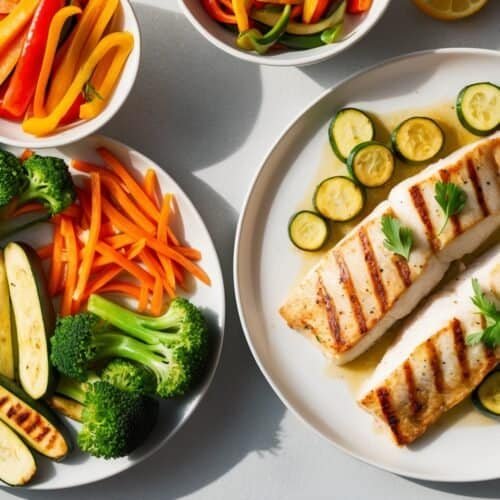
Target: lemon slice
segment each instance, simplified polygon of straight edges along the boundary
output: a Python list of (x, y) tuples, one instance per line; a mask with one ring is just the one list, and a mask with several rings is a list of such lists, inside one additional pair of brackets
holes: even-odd
[(413, 0), (419, 9), (428, 15), (436, 19), (448, 21), (460, 19), (470, 16), (477, 12), (486, 4), (488, 0)]

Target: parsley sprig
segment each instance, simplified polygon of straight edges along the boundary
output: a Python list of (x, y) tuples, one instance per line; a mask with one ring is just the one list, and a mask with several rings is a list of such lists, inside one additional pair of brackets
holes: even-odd
[(445, 214), (445, 221), (438, 234), (442, 233), (451, 217), (459, 213), (464, 209), (467, 199), (467, 194), (463, 189), (454, 183), (446, 182), (437, 182), (435, 188), (435, 199)]
[(89, 81), (85, 83), (83, 90), (83, 95), (86, 102), (90, 102), (95, 99), (103, 100), (103, 98), (99, 93), (96, 88), (92, 85), (90, 81)]
[(394, 253), (399, 255), (408, 260), (413, 244), (413, 237), (411, 229), (401, 225), (398, 219), (388, 215), (383, 215), (381, 223), (382, 227), (382, 231), (385, 237), (384, 244), (386, 248)]
[(482, 342), (492, 349), (500, 344), (500, 311), (493, 302), (487, 299), (481, 288), (477, 279), (473, 279), (472, 284), (474, 295), (471, 299), (473, 303), (486, 320), (486, 327), (484, 330), (473, 333), (467, 336), (466, 343), (469, 345), (474, 345)]

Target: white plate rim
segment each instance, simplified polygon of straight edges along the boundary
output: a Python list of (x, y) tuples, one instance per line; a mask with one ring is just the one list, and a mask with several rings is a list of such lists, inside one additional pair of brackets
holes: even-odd
[[(164, 175), (166, 179), (185, 200), (201, 227), (205, 229), (207, 236), (207, 240), (215, 257), (215, 272), (210, 277), (213, 283), (218, 283), (220, 290), (219, 299), (221, 306), (219, 321), (220, 325), (218, 334), (220, 338), (217, 351), (213, 353), (211, 369), (202, 383), (196, 389), (196, 395), (191, 406), (185, 413), (183, 417), (164, 439), (159, 441), (145, 452), (133, 460), (124, 462), (122, 467), (108, 475), (104, 474), (94, 478), (83, 479), (70, 485), (50, 486), (44, 482), (37, 483), (32, 488), (28, 485), (23, 489), (35, 491), (46, 491), (67, 489), (94, 483), (110, 478), (122, 473), (149, 458), (156, 453), (182, 428), (195, 412), (204, 398), (210, 387), (218, 367), (223, 347), (225, 333), (226, 313), (226, 293), (221, 265), (217, 250), (209, 231), (200, 214), (191, 199), (169, 173), (144, 154), (116, 139), (100, 134), (94, 134), (82, 140), (81, 142), (89, 141), (104, 142), (131, 152), (143, 162), (156, 170), (160, 171), (160, 176)], [(1, 489), (22, 491), (21, 489), (4, 484), (0, 484)]]
[(275, 152), (284, 136), (288, 134), (301, 119), (305, 115), (323, 99), (339, 87), (372, 71), (404, 60), (436, 54), (447, 55), (489, 55), (500, 58), (500, 52), (490, 49), (453, 47), (449, 48), (431, 49), (412, 52), (391, 58), (362, 69), (350, 75), (324, 91), (293, 118), (289, 124), (277, 135), (277, 139), (265, 155), (251, 182), (243, 203), (236, 231), (233, 260), (234, 291), (238, 313), (245, 337), (251, 352), (260, 370), (269, 384), (283, 404), (307, 427), (336, 448), (359, 461), (367, 464), (375, 468), (413, 479), (436, 482), (459, 483), (487, 481), (500, 478), (500, 471), (495, 475), (477, 475), (473, 478), (462, 479), (458, 477), (440, 476), (439, 473), (433, 476), (411, 472), (407, 470), (378, 463), (373, 460), (368, 459), (327, 437), (297, 409), (287, 399), (266, 369), (258, 353), (250, 330), (247, 326), (245, 309), (240, 291), (240, 274), (239, 269), (241, 265), (239, 258), (241, 242), (248, 210), (255, 187), (264, 171), (270, 158)]

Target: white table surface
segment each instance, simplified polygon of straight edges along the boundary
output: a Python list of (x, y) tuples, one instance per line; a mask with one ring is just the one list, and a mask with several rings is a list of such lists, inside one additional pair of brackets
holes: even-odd
[(333, 60), (307, 68), (268, 68), (239, 62), (208, 44), (183, 18), (174, 0), (134, 1), (142, 27), (144, 47), (140, 76), (128, 102), (104, 132), (129, 144), (157, 161), (178, 181), (198, 207), (215, 241), (224, 271), (228, 306), (226, 341), (220, 366), (210, 391), (193, 417), (163, 450), (145, 462), (118, 476), (86, 487), (54, 492), (32, 492), (24, 490), (0, 490), (0, 498), (96, 500), (165, 499), (187, 498), (193, 500), (366, 499), (500, 498), (500, 481), (452, 485), (414, 481), (380, 471), (346, 456), (302, 424), (283, 406), (264, 379), (252, 358), (240, 327), (233, 296), (232, 267), (233, 242), (237, 218), (250, 183), (266, 152), (290, 120), (321, 92), (354, 72), (384, 59), (416, 50), (458, 46), (500, 49), (500, 0), (492, 0), (481, 13), (464, 22), (447, 24), (434, 21), (420, 14), (408, 0), (393, 0), (385, 16), (370, 34), (354, 47)]

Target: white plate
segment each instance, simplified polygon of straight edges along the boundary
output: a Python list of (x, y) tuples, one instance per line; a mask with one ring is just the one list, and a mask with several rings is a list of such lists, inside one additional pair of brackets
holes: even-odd
[[(101, 136), (94, 136), (76, 144), (56, 149), (36, 150), (47, 154), (67, 159), (80, 159), (103, 164), (95, 152), (97, 146), (106, 146), (128, 165), (132, 166), (137, 173), (144, 173), (149, 167), (156, 170), (162, 192), (170, 192), (174, 194), (182, 219), (175, 228), (177, 233), (185, 242), (202, 251), (203, 257), (200, 264), (212, 279), (212, 287), (193, 282), (193, 290), (190, 299), (201, 308), (210, 324), (210, 330), (213, 337), (213, 355), (204, 381), (187, 396), (174, 401), (162, 401), (158, 421), (154, 430), (144, 445), (125, 458), (107, 461), (90, 457), (75, 449), (63, 463), (56, 463), (44, 458), (38, 460), (39, 469), (36, 478), (29, 488), (36, 489), (53, 489), (77, 486), (107, 478), (127, 469), (140, 462), (161, 448), (189, 418), (206, 392), (210, 384), (218, 362), (222, 345), (225, 319), (225, 300), (223, 280), (217, 254), (210, 236), (198, 212), (187, 196), (170, 176), (159, 166), (141, 154), (118, 142)], [(16, 239), (27, 242), (35, 247), (48, 243), (50, 236), (48, 227), (38, 226), (19, 235)], [(67, 420), (70, 426), (76, 430), (76, 425)], [(19, 149), (9, 148), (12, 152), (19, 153)]]
[(484, 426), (461, 422), (425, 436), (411, 448), (396, 448), (385, 434), (374, 431), (373, 419), (358, 407), (345, 381), (328, 375), (325, 358), (304, 337), (289, 330), (276, 312), (302, 269), (303, 263), (300, 253), (292, 248), (287, 235), (288, 219), (306, 194), (305, 190), (318, 164), (327, 139), (328, 123), (335, 110), (348, 104), (377, 113), (385, 113), (417, 107), (423, 107), (452, 100), (466, 83), (487, 80), (500, 83), (500, 52), (471, 49), (447, 49), (418, 53), (392, 60), (356, 75), (327, 92), (308, 108), (285, 132), (266, 158), (251, 187), (239, 224), (234, 259), (235, 289), (239, 311), (249, 345), (262, 371), (282, 401), (305, 422), (331, 442), (348, 453), (375, 466), (403, 475), (427, 480), (452, 481), (475, 481), (500, 477), (500, 425)]

